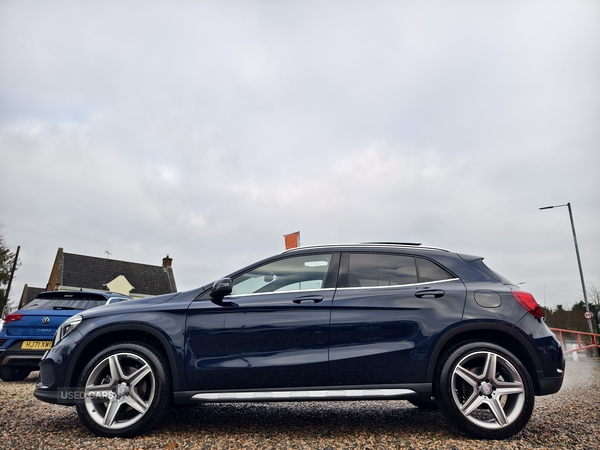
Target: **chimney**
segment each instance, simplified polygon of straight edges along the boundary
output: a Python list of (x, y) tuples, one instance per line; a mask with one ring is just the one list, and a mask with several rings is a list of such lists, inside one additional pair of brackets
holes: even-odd
[(168, 254), (167, 255), (162, 261), (162, 267), (166, 268), (172, 266), (172, 258), (170, 258)]

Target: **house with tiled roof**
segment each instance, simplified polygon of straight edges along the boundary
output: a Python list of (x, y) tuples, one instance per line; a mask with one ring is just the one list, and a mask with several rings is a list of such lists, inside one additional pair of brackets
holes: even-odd
[[(95, 257), (64, 252), (63, 248), (59, 247), (45, 291), (62, 290), (85, 290), (117, 292), (139, 298), (177, 292), (172, 266), (172, 259), (168, 255), (162, 259), (162, 265), (153, 265), (129, 262), (106, 258)], [(29, 296), (24, 290), (21, 301), (26, 303)]]
[(29, 286), (25, 283), (23, 290), (21, 298), (18, 307), (18, 309), (27, 304), (37, 297), (39, 293), (46, 291), (44, 288)]

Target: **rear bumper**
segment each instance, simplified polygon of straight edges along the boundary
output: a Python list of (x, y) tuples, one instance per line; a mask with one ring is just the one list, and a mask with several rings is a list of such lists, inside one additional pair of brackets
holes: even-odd
[(541, 358), (542, 370), (537, 371), (537, 377), (539, 384), (539, 391), (536, 395), (547, 395), (556, 393), (561, 389), (564, 379), (566, 363), (560, 343), (553, 334), (551, 338), (555, 341), (555, 345), (547, 346)]
[(14, 350), (10, 348), (0, 352), (0, 365), (9, 365), (31, 367), (36, 370), (39, 368), (39, 364), (46, 351), (44, 350)]
[(538, 372), (538, 377), (540, 388), (538, 395), (542, 396), (557, 393), (561, 388), (564, 380), (564, 376), (554, 377), (545, 377), (542, 372)]

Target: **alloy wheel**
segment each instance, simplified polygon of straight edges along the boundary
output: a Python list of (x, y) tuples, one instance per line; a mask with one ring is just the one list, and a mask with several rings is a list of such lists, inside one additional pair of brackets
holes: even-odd
[(490, 351), (479, 351), (468, 354), (461, 359), (455, 367), (452, 373), (452, 396), (455, 403), (462, 415), (474, 424), (480, 427), (492, 430), (505, 427), (517, 420), (524, 408), (526, 399), (524, 384), (520, 374), (510, 361), (502, 356)]
[(132, 353), (123, 352), (113, 354), (100, 361), (94, 368), (87, 379), (84, 387), (85, 397), (85, 407), (91, 419), (102, 427), (112, 429), (120, 429), (128, 427), (140, 420), (149, 409), (155, 394), (156, 384), (155, 376), (151, 367), (143, 358)]

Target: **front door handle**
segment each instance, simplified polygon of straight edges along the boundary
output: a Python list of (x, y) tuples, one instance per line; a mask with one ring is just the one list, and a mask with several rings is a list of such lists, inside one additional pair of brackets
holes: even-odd
[(317, 303), (321, 302), (324, 298), (323, 296), (315, 295), (307, 295), (305, 296), (299, 297), (293, 300), (294, 303), (299, 304), (305, 301), (311, 301), (315, 303)]
[(440, 298), (444, 296), (446, 291), (442, 290), (433, 289), (435, 290), (428, 289), (430, 290), (425, 290), (419, 291), (414, 294), (416, 298)]

